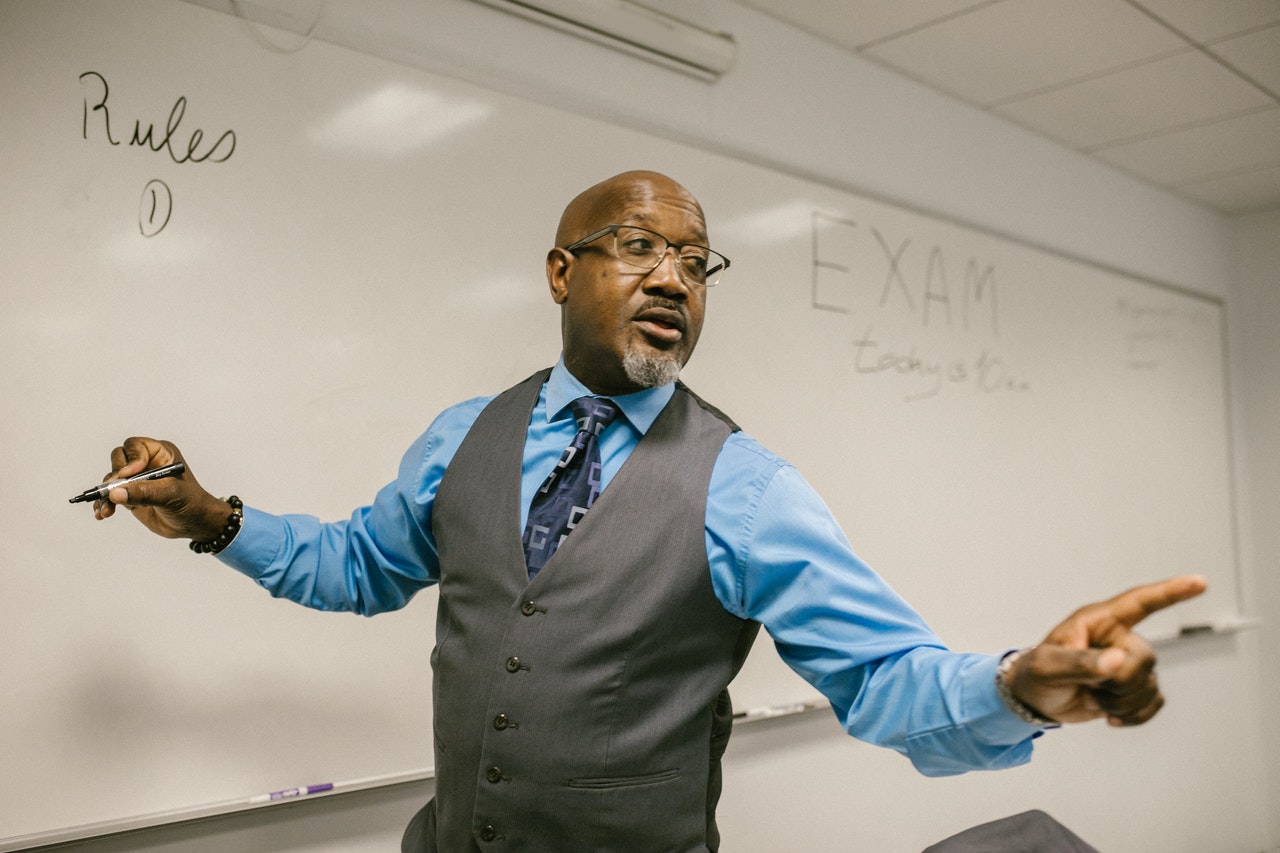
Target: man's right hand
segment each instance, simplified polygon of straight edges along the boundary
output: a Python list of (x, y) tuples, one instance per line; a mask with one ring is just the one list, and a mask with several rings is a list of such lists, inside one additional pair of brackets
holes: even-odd
[[(94, 503), (95, 518), (102, 520), (113, 515), (117, 505), (124, 506), (146, 527), (158, 535), (168, 538), (188, 538), (199, 541), (211, 541), (221, 533), (231, 514), (231, 507), (205, 490), (197, 481), (187, 463), (186, 472), (178, 476), (134, 483), (113, 489), (105, 500), (99, 500)], [(112, 469), (102, 481), (118, 480), (157, 467), (185, 460), (177, 447), (170, 442), (144, 437), (130, 437), (111, 452)]]

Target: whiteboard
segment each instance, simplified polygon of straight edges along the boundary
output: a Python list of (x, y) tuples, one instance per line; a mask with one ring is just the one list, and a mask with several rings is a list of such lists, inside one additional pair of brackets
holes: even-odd
[[(341, 519), (393, 477), (401, 453), (445, 405), (505, 388), (558, 356), (558, 317), (541, 270), (562, 205), (584, 186), (627, 168), (653, 168), (675, 176), (703, 200), (714, 244), (734, 260), (728, 279), (709, 295), (708, 324), (685, 380), (768, 446), (794, 462), (824, 496), (857, 548), (956, 649), (990, 652), (1034, 642), (1072, 607), (1150, 579), (1192, 570), (1210, 576), (1212, 592), (1151, 626), (1157, 633), (1237, 614), (1222, 304), (945, 221), (317, 42), (291, 54), (266, 49), (238, 19), (165, 0), (89, 3), (0, 3), (3, 222), (0, 386), (7, 412), (0, 429), (11, 460), (0, 507), (7, 613), (1, 623), (0, 838), (66, 835), (318, 782), (386, 778), (431, 768), (429, 671), (434, 593), (377, 619), (314, 612), (272, 599), (240, 575), (119, 517), (101, 525), (66, 500), (103, 476), (110, 448), (132, 433), (177, 441), (202, 484), (266, 510)], [(761, 640), (735, 690), (739, 708), (773, 706), (813, 696)]]

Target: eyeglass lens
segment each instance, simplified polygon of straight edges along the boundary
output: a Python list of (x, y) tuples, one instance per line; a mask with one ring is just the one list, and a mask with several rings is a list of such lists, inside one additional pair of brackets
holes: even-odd
[[(618, 228), (615, 234), (615, 254), (620, 261), (640, 269), (653, 270), (661, 263), (671, 245), (661, 234), (642, 228), (625, 226)], [(679, 249), (676, 267), (682, 279), (687, 283), (711, 286), (717, 282), (727, 263), (723, 256), (705, 247), (684, 246)]]

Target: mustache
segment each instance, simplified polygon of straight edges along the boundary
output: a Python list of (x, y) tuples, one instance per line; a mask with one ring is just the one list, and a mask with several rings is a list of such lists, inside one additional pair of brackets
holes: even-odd
[(655, 295), (648, 298), (640, 307), (637, 313), (641, 313), (655, 308), (669, 310), (677, 312), (683, 316), (687, 316), (687, 307), (684, 302), (658, 295)]

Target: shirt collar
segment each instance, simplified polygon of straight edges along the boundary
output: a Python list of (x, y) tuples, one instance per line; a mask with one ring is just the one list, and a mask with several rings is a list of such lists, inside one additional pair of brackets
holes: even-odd
[[(630, 423), (644, 436), (676, 391), (674, 383), (665, 385), (625, 395), (609, 397), (614, 401)], [(568, 371), (561, 357), (553, 369), (545, 387), (546, 414), (548, 422), (555, 420), (563, 414), (572, 400), (585, 396), (596, 396)]]

